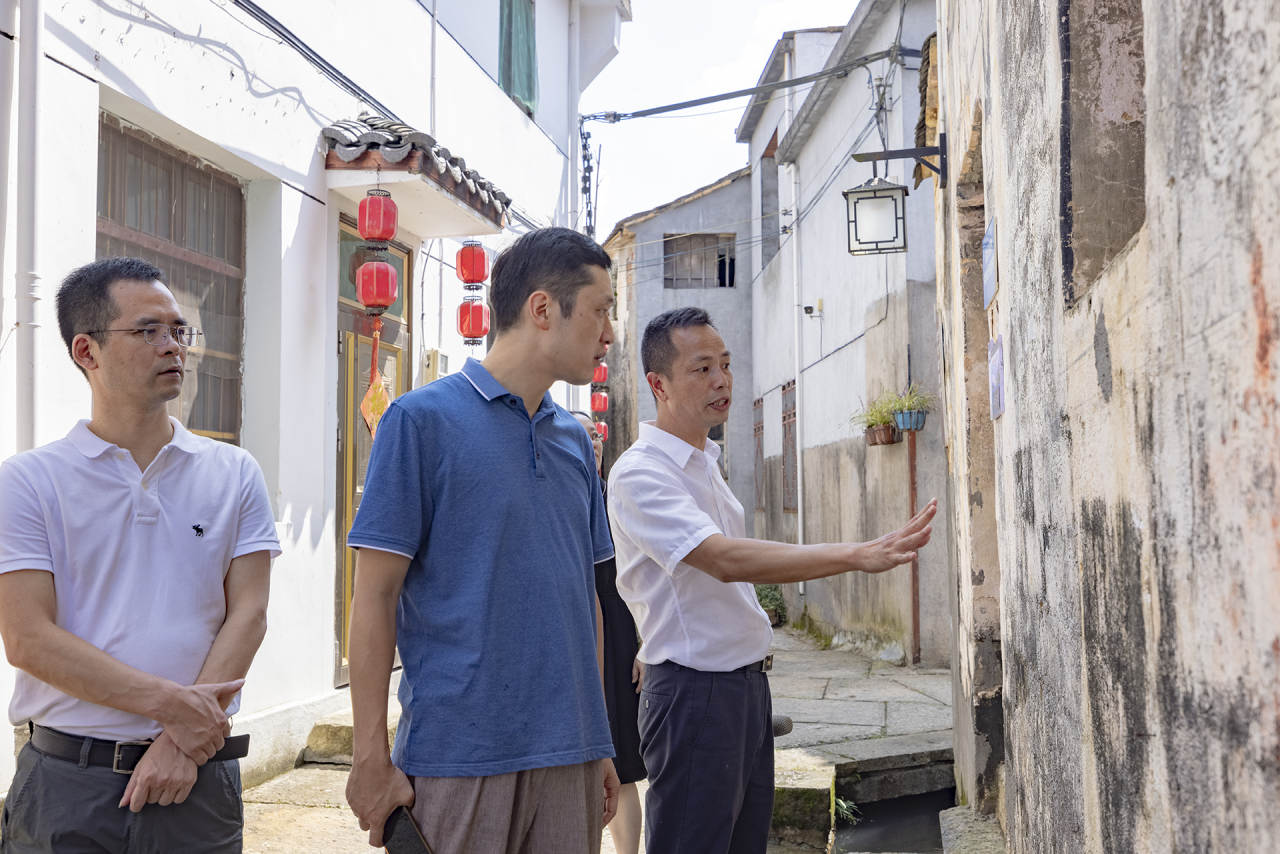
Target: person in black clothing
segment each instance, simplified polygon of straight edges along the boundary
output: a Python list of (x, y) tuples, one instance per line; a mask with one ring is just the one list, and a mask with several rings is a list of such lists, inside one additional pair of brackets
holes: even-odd
[[(636, 626), (629, 610), (616, 589), (616, 566), (614, 558), (595, 564), (596, 591), (603, 618), (604, 655), (603, 680), (607, 711), (616, 755), (614, 761), (621, 785), (617, 815), (608, 825), (618, 854), (637, 854), (643, 826), (641, 803), (636, 784), (647, 775), (641, 754), (637, 719), (644, 664), (637, 659), (639, 646)], [(592, 438), (598, 473), (602, 463), (603, 443), (590, 416), (581, 412), (573, 412)]]

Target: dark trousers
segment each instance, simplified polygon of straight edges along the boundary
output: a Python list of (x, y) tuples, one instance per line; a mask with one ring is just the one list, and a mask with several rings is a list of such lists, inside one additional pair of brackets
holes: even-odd
[(641, 747), (650, 782), (645, 804), (645, 837), (648, 854), (765, 854), (771, 822), (774, 788), (774, 767), (771, 696), (765, 672), (702, 672), (667, 662), (646, 668), (639, 713)]
[(0, 819), (0, 854), (240, 854), (243, 823), (239, 760), (211, 761), (200, 767), (195, 785), (184, 803), (165, 806), (149, 804), (136, 814), (117, 805), (130, 778), (106, 767), (90, 766), (50, 756), (27, 744), (18, 755), (17, 768)]

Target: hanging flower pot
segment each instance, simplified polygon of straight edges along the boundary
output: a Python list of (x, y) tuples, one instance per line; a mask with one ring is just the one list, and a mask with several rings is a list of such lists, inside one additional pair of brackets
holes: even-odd
[(869, 426), (865, 428), (864, 435), (868, 445), (877, 445), (881, 443), (876, 427)]
[(873, 428), (876, 432), (878, 440), (876, 444), (886, 445), (900, 442), (902, 438), (901, 434), (893, 424), (883, 424)]
[(893, 415), (897, 428), (902, 431), (917, 431), (923, 429), (926, 419), (927, 411), (923, 410), (908, 410), (904, 411), (894, 411)]
[(889, 402), (892, 412), (894, 422), (899, 430), (908, 431), (917, 431), (923, 429), (927, 413), (936, 403), (935, 395), (921, 389), (917, 384), (911, 383), (902, 394), (892, 396)]

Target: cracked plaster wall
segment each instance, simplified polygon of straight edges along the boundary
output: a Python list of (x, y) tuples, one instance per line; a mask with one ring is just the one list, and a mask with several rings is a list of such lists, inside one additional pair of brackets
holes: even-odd
[[(1271, 0), (1145, 2), (1145, 225), (1109, 255), (1073, 308), (1064, 307), (1060, 234), (1062, 89), (1057, 2), (943, 2), (943, 106), (955, 159), (979, 106), (984, 116), (985, 210), (998, 218), (1001, 283), (993, 324), (1005, 339), (1006, 413), (994, 424), (1006, 760), (1002, 815), (1011, 851), (1267, 851), (1280, 849), (1274, 806), (1280, 798), (1280, 532), (1275, 472), (1280, 463), (1280, 265), (1275, 247), (1280, 244), (1280, 2)], [(955, 219), (940, 216), (940, 254), (956, 253)], [(958, 371), (948, 375), (948, 404), (965, 394)], [(1072, 166), (1074, 188), (1091, 190), (1089, 170)], [(944, 310), (946, 337), (963, 319)], [(955, 211), (951, 191), (939, 196), (940, 211)], [(966, 452), (961, 437), (952, 435), (952, 459)], [(957, 550), (963, 563), (965, 531), (957, 529)], [(938, 265), (944, 279), (954, 276), (951, 263)], [(953, 494), (964, 486), (953, 467)]]

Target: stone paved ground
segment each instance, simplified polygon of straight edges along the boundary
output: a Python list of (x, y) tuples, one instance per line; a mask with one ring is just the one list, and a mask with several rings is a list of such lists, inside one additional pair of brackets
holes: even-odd
[[(819, 649), (807, 636), (785, 628), (776, 633), (771, 681), (775, 712), (793, 717), (794, 732), (777, 740), (777, 781), (780, 788), (828, 787), (836, 768), (852, 761), (882, 761), (886, 755), (950, 747), (950, 679), (947, 671), (901, 668), (845, 651)], [(309, 764), (245, 792), (245, 851), (250, 854), (292, 854), (299, 851), (339, 854), (362, 854), (371, 850), (344, 801), (346, 766)], [(769, 854), (799, 854), (815, 848), (775, 843)], [(603, 854), (616, 854), (607, 830), (602, 845)]]

